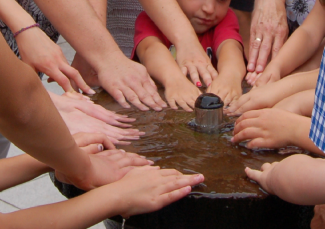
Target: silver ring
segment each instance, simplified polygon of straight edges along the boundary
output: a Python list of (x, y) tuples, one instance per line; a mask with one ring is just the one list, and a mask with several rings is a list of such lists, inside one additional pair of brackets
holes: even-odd
[(260, 41), (261, 43), (262, 39), (257, 37), (255, 40), (258, 41)]

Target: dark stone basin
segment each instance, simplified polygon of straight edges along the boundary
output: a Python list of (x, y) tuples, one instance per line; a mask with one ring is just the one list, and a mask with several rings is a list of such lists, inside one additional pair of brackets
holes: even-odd
[[(128, 146), (119, 147), (131, 152), (135, 152), (145, 156), (163, 168), (175, 168), (184, 173), (202, 173), (205, 177), (204, 183), (194, 187), (190, 195), (154, 213), (133, 216), (126, 220), (126, 228), (158, 228), (178, 228), (216, 228), (229, 229), (233, 228), (248, 229), (266, 229), (270, 228), (288, 229), (309, 228), (310, 222), (313, 216), (313, 206), (302, 206), (289, 203), (282, 200), (275, 196), (269, 195), (256, 184), (248, 179), (244, 172), (246, 166), (257, 169), (264, 163), (282, 160), (287, 155), (280, 155), (277, 150), (258, 150), (254, 151), (246, 149), (244, 145), (232, 144), (230, 140), (232, 133), (234, 119), (225, 119), (226, 123), (218, 134), (208, 134), (195, 132), (188, 127), (187, 123), (194, 118), (194, 113), (189, 113), (182, 110), (174, 110), (167, 108), (160, 112), (149, 111), (143, 112), (133, 108), (129, 109), (123, 109), (104, 91), (92, 97), (93, 101), (107, 108), (121, 114), (126, 114), (137, 119), (133, 126), (147, 133), (144, 137)], [(55, 181), (55, 184), (62, 193), (69, 198), (79, 195), (83, 192), (72, 186)], [(115, 221), (122, 222), (121, 217), (113, 217)], [(294, 148), (289, 148), (285, 151), (298, 151)]]

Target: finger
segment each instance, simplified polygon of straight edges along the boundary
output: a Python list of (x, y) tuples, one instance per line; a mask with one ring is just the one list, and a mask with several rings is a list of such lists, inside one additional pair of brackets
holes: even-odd
[(164, 176), (168, 176), (175, 175), (173, 176), (178, 175), (182, 175), (182, 173), (175, 169), (161, 169), (160, 172), (161, 175)]
[(120, 149), (115, 149), (113, 150), (105, 150), (101, 152), (97, 153), (97, 155), (108, 156), (115, 155), (113, 154), (118, 154), (125, 155), (126, 153), (124, 150)]
[(249, 106), (250, 97), (246, 95), (242, 95), (238, 100), (231, 103), (230, 103), (228, 108), (226, 108), (227, 113), (229, 113), (229, 115), (240, 114), (241, 114), (247, 110), (247, 106)]
[(68, 64), (65, 64), (61, 66), (60, 69), (66, 76), (74, 81), (78, 87), (79, 88), (84, 92), (88, 94), (95, 94), (96, 92), (89, 87), (83, 79), (79, 72)]
[(81, 94), (81, 93), (74, 91), (72, 92), (67, 92), (63, 94), (63, 95), (73, 99), (86, 101), (90, 101), (90, 98), (87, 96)]
[(182, 68), (181, 66), (181, 70), (184, 76), (185, 75), (186, 76), (188, 72), (188, 71), (187, 67), (183, 66)]
[(183, 99), (178, 100), (176, 101), (178, 105), (184, 109), (184, 110), (188, 112), (192, 112), (193, 111)]
[(248, 81), (247, 79), (247, 83), (250, 83), (248, 84), (253, 85), (253, 82), (255, 82), (257, 75), (257, 74), (255, 71), (250, 73), (250, 77)]
[[(253, 78), (251, 84), (252, 86), (256, 85), (257, 87), (256, 83), (259, 78), (264, 74), (262, 73), (258, 73), (260, 74), (257, 74), (254, 79)], [(256, 72), (254, 73), (256, 74)]]
[(176, 104), (176, 103), (175, 99), (171, 98), (167, 98), (167, 101), (171, 108), (177, 110), (178, 108)]
[(202, 84), (199, 78), (198, 69), (194, 66), (190, 65), (192, 66), (188, 66), (188, 71), (191, 79), (195, 86), (196, 85), (198, 87), (202, 87)]
[(260, 48), (257, 61), (256, 64), (256, 70), (255, 68), (256, 73), (260, 73), (263, 72), (265, 67), (267, 63), (268, 58), (271, 53), (271, 46), (273, 41), (271, 35), (267, 34), (264, 34), (262, 42)]
[(245, 170), (247, 176), (251, 179), (259, 183), (261, 179), (262, 173), (261, 171), (251, 169), (248, 167), (246, 167)]
[(170, 192), (176, 189), (182, 188), (182, 187), (190, 185), (195, 185), (204, 181), (204, 176), (201, 174), (196, 174), (194, 175), (173, 175), (165, 176), (165, 178), (163, 179), (165, 183), (164, 187), (163, 192)]
[(149, 81), (148, 81), (143, 84), (143, 88), (145, 89), (147, 93), (140, 92), (139, 96), (141, 101), (142, 101), (147, 105), (157, 111), (161, 111), (162, 109), (162, 107), (166, 107), (166, 103), (162, 100), (157, 91), (151, 85)]
[(271, 166), (271, 164), (269, 163), (264, 163), (261, 167), (261, 171), (264, 171), (270, 168)]
[(287, 39), (288, 30), (286, 27), (284, 31), (279, 27), (278, 29), (280, 29), (274, 38), (274, 42), (272, 48), (272, 59), (274, 59), (277, 55), (279, 51)]
[[(143, 111), (146, 111), (150, 109), (142, 103), (141, 102), (139, 99), (138, 95), (135, 91), (128, 87), (124, 87), (122, 91), (125, 97), (128, 101), (139, 109)], [(149, 93), (147, 93), (141, 92), (140, 94), (143, 99)], [(138, 84), (138, 85), (134, 87), (141, 87), (142, 90), (144, 90), (142, 86)], [(152, 101), (152, 98), (151, 99)]]
[(64, 91), (69, 92), (73, 92), (75, 91), (70, 83), (70, 81), (62, 72), (57, 69), (53, 69), (50, 73), (51, 74), (43, 72), (48, 75), (52, 78), (63, 88)]
[(75, 139), (76, 142), (79, 147), (83, 147), (88, 145), (90, 144), (99, 143), (103, 144), (104, 148), (109, 149), (114, 149), (116, 148), (113, 144), (107, 137), (105, 134), (99, 133), (80, 133), (80, 135), (73, 135), (76, 136)]
[(205, 67), (202, 66), (198, 67), (199, 76), (200, 75), (202, 79), (206, 86), (210, 85), (212, 81), (212, 75), (211, 77), (210, 73), (207, 68), (209, 68), (207, 67), (211, 65), (208, 65)]
[[(210, 66), (210, 63), (207, 67), (208, 72), (209, 71), (212, 78), (212, 80), (216, 79), (218, 75), (218, 73), (216, 69), (214, 68), (212, 64)], [(207, 86), (209, 86), (208, 83)]]
[(88, 145), (81, 148), (89, 154), (95, 154), (103, 151), (103, 145), (101, 144), (92, 144)]
[[(250, 72), (254, 72), (255, 70), (256, 64), (258, 57), (261, 44), (261, 41), (258, 39), (256, 40), (257, 37), (252, 35), (251, 33), (250, 40), (249, 58), (247, 69)], [(262, 39), (261, 34), (258, 38)]]
[(260, 73), (256, 80), (254, 84), (254, 86), (259, 87), (265, 85), (270, 82), (271, 75), (269, 74), (261, 74), (260, 76)]
[(118, 164), (120, 168), (132, 166), (141, 166), (151, 164), (153, 163), (151, 161), (144, 158), (142, 158), (138, 155), (136, 156), (132, 156), (128, 155), (127, 157), (124, 157), (118, 160), (117, 161)]

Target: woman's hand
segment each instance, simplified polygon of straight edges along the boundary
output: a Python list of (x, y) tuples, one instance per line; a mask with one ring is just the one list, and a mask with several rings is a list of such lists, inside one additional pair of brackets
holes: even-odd
[(70, 80), (74, 82), (78, 88), (79, 88), (84, 92), (90, 94), (96, 94), (85, 82), (77, 70), (70, 66), (62, 52), (61, 48), (51, 40), (47, 36), (41, 29), (36, 28), (34, 29), (27, 30), (19, 34), (16, 38), (17, 43), (22, 60), (33, 68), (35, 71), (44, 73), (57, 82), (66, 92), (70, 92), (74, 91), (74, 90), (70, 82)]

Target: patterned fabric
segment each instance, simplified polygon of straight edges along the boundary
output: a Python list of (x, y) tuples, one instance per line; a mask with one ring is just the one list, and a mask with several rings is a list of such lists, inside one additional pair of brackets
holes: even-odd
[(311, 127), (309, 135), (309, 137), (319, 149), (325, 152), (325, 132), (324, 128), (325, 124), (325, 90), (324, 92), (325, 86), (325, 48), (324, 50), (320, 67), (320, 70), (316, 87), (315, 96), (314, 108), (313, 109), (311, 123)]
[(287, 18), (289, 30), (289, 35), (290, 35), (301, 25), (312, 9), (314, 5), (316, 0), (286, 0), (286, 4)]
[[(33, 18), (36, 22), (40, 24), (40, 28), (55, 42), (57, 42), (59, 35), (59, 34), (49, 21), (43, 14), (40, 10), (32, 0), (17, 0), (17, 1)], [(0, 29), (5, 39), (10, 47), (18, 57), (20, 57), (18, 47), (12, 33), (17, 31), (11, 31), (0, 19)]]

